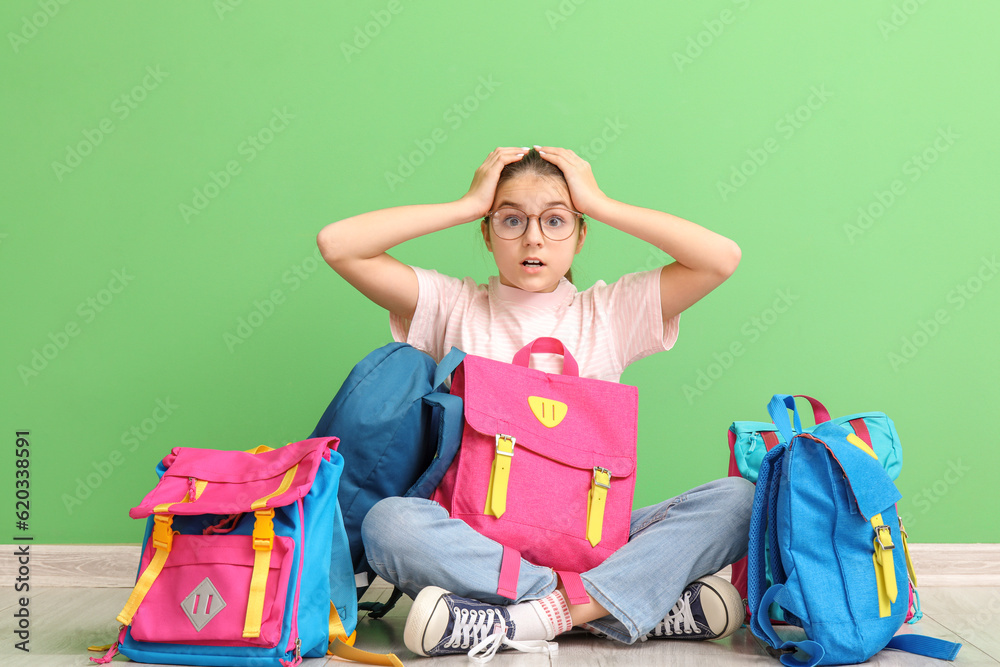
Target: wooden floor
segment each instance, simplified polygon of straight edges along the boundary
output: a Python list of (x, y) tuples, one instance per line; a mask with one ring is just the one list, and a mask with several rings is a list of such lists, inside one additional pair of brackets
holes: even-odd
[[(0, 603), (3, 637), (0, 649), (0, 665), (35, 667), (87, 666), (87, 645), (111, 643), (117, 629), (115, 618), (131, 590), (124, 588), (90, 588), (44, 587), (32, 589), (30, 654), (14, 649), (10, 631), (13, 599), (5, 594)], [(533, 667), (548, 664), (595, 666), (673, 665), (699, 667), (755, 664), (773, 666), (780, 664), (763, 651), (745, 627), (729, 638), (716, 642), (656, 640), (627, 646), (579, 632), (558, 637), (559, 653), (550, 661), (548, 657), (507, 651), (497, 655), (492, 664), (502, 667)], [(921, 595), (925, 619), (912, 626), (904, 626), (903, 632), (914, 632), (964, 643), (955, 666), (1000, 665), (1000, 587), (969, 586), (961, 587), (922, 587)], [(362, 619), (359, 624), (357, 646), (365, 650), (395, 653), (405, 664), (427, 666), (469, 664), (464, 655), (429, 659), (416, 656), (403, 647), (403, 629), (410, 602), (406, 597), (384, 620)], [(885, 650), (868, 663), (877, 667), (945, 665), (940, 661)], [(372, 588), (364, 599), (385, 599), (389, 590), (381, 586)], [(340, 660), (313, 659), (304, 661), (306, 667), (340, 664)], [(794, 633), (795, 629), (782, 630), (780, 634)]]

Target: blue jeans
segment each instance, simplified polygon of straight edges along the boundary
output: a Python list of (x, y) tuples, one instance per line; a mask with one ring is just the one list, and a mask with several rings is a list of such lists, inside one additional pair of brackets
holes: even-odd
[[(631, 644), (654, 628), (679, 599), (685, 587), (698, 578), (716, 572), (746, 555), (754, 486), (741, 478), (724, 478), (699, 486), (669, 500), (631, 512), (630, 540), (601, 564), (581, 576), (587, 594), (609, 611), (609, 615), (588, 624), (620, 642)], [(496, 594), (503, 546), (471, 529), (462, 519), (452, 519), (442, 506), (428, 499), (395, 497), (382, 500), (373, 507), (364, 520), (362, 534), (369, 563), (378, 575), (414, 598), (424, 586), (438, 586), (460, 596), (502, 606), (512, 601)], [(538, 599), (555, 591), (559, 580), (551, 568), (534, 565), (522, 559), (515, 602)]]

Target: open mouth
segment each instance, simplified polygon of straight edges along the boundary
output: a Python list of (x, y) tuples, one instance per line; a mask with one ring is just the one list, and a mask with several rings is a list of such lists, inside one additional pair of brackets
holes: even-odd
[(540, 268), (545, 265), (540, 260), (530, 259), (526, 259), (521, 264), (527, 268)]

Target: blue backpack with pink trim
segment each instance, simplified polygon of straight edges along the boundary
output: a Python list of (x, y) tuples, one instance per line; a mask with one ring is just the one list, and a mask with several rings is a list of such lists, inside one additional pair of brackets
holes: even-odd
[[(786, 442), (773, 447), (762, 460), (755, 493), (748, 547), (748, 603), (752, 614), (751, 631), (787, 667), (861, 663), (886, 647), (953, 661), (962, 644), (911, 634), (894, 636), (903, 624), (908, 607), (907, 576), (915, 579), (906, 538), (894, 504), (902, 497), (871, 447), (849, 429), (827, 421), (808, 432), (793, 433), (787, 411), (796, 409), (793, 396), (779, 394), (773, 397), (767, 409)], [(772, 604), (779, 606), (787, 623), (805, 630), (806, 640), (780, 639), (771, 624)], [(765, 543), (768, 547), (768, 558), (765, 562)]]

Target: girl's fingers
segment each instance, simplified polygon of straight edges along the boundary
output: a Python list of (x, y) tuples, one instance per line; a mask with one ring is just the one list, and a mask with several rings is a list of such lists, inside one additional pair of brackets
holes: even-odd
[(489, 165), (494, 166), (498, 161), (505, 165), (520, 159), (526, 151), (522, 148), (514, 147), (499, 147), (492, 151), (484, 162), (484, 166)]
[(569, 167), (583, 168), (589, 164), (577, 155), (571, 150), (557, 147), (535, 146), (543, 158), (562, 168)]
[(534, 148), (541, 153), (565, 159), (575, 158), (578, 157), (571, 149), (551, 146), (541, 146), (535, 145)]

